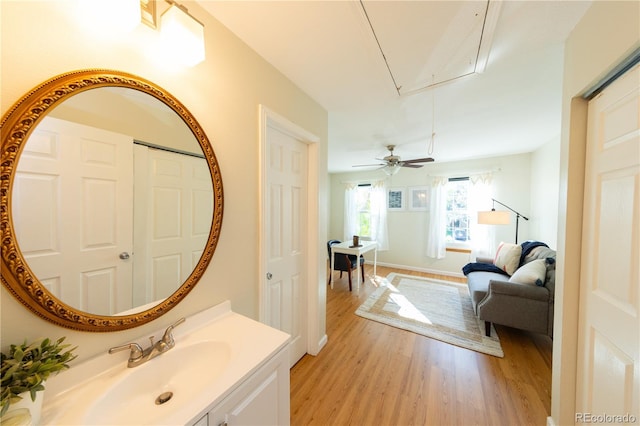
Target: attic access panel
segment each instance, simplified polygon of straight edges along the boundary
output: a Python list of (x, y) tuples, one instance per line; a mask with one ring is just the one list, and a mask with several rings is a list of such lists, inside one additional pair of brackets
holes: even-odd
[(488, 1), (362, 1), (361, 3), (384, 58), (399, 95), (408, 95), (445, 82), (478, 72), (482, 72), (488, 51), (498, 11), (496, 6), (490, 8)]

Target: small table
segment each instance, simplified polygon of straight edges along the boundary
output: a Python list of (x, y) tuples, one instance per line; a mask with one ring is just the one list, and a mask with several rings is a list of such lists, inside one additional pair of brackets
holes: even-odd
[(349, 255), (355, 255), (358, 257), (356, 273), (356, 279), (357, 283), (356, 287), (356, 291), (359, 292), (360, 282), (360, 265), (359, 256), (372, 250), (374, 251), (374, 276), (376, 275), (377, 255), (377, 241), (368, 241), (360, 240), (360, 246), (356, 247), (352, 247), (352, 242), (348, 241), (332, 245), (331, 249), (330, 280), (332, 290), (333, 288), (333, 268), (335, 257), (335, 253), (341, 253)]

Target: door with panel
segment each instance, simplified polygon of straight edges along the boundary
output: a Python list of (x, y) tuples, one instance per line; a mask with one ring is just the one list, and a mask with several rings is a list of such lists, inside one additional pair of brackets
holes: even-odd
[(136, 227), (134, 237), (135, 260), (134, 265), (135, 282), (134, 297), (137, 306), (163, 299), (171, 295), (181, 283), (186, 280), (199, 260), (208, 237), (213, 213), (213, 191), (207, 163), (203, 157), (147, 147), (136, 143), (135, 148), (135, 194), (134, 211), (136, 222), (142, 225)]
[(292, 366), (307, 352), (306, 302), (307, 298), (306, 242), (307, 228), (307, 145), (281, 129), (267, 125), (267, 139), (266, 180), (266, 264), (267, 274), (264, 295), (266, 302), (265, 323), (286, 332), (291, 335), (290, 353)]
[(74, 307), (84, 311), (105, 315), (111, 315), (132, 308), (132, 264), (131, 260), (133, 217), (132, 212), (133, 182), (132, 137), (51, 117), (45, 117), (29, 138), (17, 167), (12, 209), (18, 242), (30, 268), (52, 294)]
[[(586, 414), (620, 416), (631, 415), (640, 418), (639, 406), (640, 396), (640, 143), (640, 64), (615, 81), (588, 103), (588, 118), (582, 252), (581, 256), (580, 301), (576, 403), (577, 417)], [(621, 423), (616, 417), (612, 417), (614, 423)], [(576, 422), (587, 420), (576, 417)]]

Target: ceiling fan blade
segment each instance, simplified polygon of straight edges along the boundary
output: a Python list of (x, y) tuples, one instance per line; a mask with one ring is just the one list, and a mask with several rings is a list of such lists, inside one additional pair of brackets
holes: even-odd
[(403, 160), (404, 163), (416, 163), (429, 162), (433, 162), (435, 161), (434, 158), (428, 157), (426, 158), (415, 159), (407, 160)]
[(413, 164), (405, 162), (402, 162), (401, 165), (401, 167), (414, 168), (420, 168), (424, 166), (423, 164)]
[(361, 165), (354, 165), (351, 167), (369, 167), (380, 166), (384, 166), (387, 164), (363, 164)]

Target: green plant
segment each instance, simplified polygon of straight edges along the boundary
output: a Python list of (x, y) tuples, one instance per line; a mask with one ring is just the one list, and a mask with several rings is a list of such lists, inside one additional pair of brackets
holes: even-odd
[(69, 368), (68, 363), (77, 357), (71, 353), (78, 347), (68, 349), (71, 345), (62, 343), (66, 337), (63, 337), (54, 342), (47, 338), (40, 339), (30, 344), (26, 341), (20, 345), (11, 345), (8, 354), (0, 353), (1, 364), (0, 407), (1, 405), (0, 415), (5, 414), (11, 403), (16, 403), (23, 398), (18, 394), (30, 392), (31, 399), (35, 401), (37, 392), (45, 389), (43, 383), (52, 373), (56, 374), (62, 370)]

